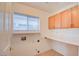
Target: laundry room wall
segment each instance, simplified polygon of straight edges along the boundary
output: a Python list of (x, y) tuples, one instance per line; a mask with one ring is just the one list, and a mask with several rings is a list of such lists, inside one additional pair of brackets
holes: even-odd
[[(12, 7), (12, 3), (6, 3), (0, 2), (0, 55), (6, 55), (4, 56), (9, 55), (10, 55), (10, 51), (9, 47), (10, 49), (10, 45), (11, 33), (11, 26), (8, 26), (8, 24), (11, 25), (11, 21), (10, 23), (11, 19)], [(5, 22), (8, 21), (9, 20), (9, 22)]]
[[(42, 37), (43, 34), (43, 32), (44, 34), (47, 29), (47, 27), (44, 21), (49, 18), (47, 18), (48, 13), (40, 10), (38, 9), (36, 9), (27, 5), (22, 3), (23, 4), (19, 3), (16, 3), (14, 8), (14, 12), (20, 13), (33, 16), (36, 16), (40, 18), (40, 33), (34, 33), (30, 34), (32, 33), (28, 34), (26, 33), (22, 34), (24, 33), (20, 34), (19, 33), (17, 34), (13, 33), (11, 40), (12, 44), (11, 42), (12, 49), (11, 53), (13, 54), (11, 55), (37, 55), (38, 54), (37, 51), (41, 51), (39, 52), (41, 53), (50, 49), (51, 49), (49, 45), (49, 44), (48, 40), (44, 39), (43, 35)], [(26, 36), (26, 40), (25, 41), (21, 41), (21, 37), (24, 37), (22, 36)], [(39, 44), (38, 42), (37, 44), (37, 40), (40, 40)]]
[[(74, 45), (74, 42), (79, 42), (78, 38), (79, 39), (79, 36), (78, 35), (79, 35), (79, 29), (78, 28), (70, 28), (70, 29), (52, 29), (50, 30), (49, 29), (47, 30), (45, 36), (49, 38), (48, 40), (50, 41), (51, 48), (54, 49), (56, 51), (66, 56), (77, 56), (78, 55), (78, 45)], [(59, 13), (76, 5), (78, 5), (79, 4), (74, 2), (74, 3), (66, 3), (64, 4), (64, 3), (61, 3), (61, 5), (57, 7), (55, 7), (55, 9), (53, 9), (53, 11), (51, 13), (49, 13), (48, 18), (49, 16), (52, 16), (56, 14)], [(69, 43), (67, 43), (68, 41)], [(47, 20), (48, 21), (48, 20)], [(47, 23), (48, 24), (48, 23)], [(70, 43), (70, 44), (69, 43)]]

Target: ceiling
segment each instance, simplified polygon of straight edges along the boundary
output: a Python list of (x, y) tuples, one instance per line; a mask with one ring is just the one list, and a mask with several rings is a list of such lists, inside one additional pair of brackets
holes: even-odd
[(79, 3), (77, 2), (26, 2), (23, 4), (25, 4), (31, 7), (39, 9), (44, 11), (52, 13), (50, 12), (54, 12), (63, 8), (65, 8), (72, 5), (77, 4)]

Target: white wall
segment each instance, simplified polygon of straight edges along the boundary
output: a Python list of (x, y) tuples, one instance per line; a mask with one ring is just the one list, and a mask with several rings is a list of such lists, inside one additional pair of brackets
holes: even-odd
[[(13, 34), (13, 35), (11, 39), (12, 44), (11, 42), (12, 49), (12, 53), (11, 51), (12, 55), (36, 55), (37, 54), (36, 49), (40, 50), (40, 53), (48, 50), (51, 49), (49, 45), (48, 40), (44, 39), (42, 35), (45, 31), (46, 31), (47, 27), (44, 21), (47, 19), (48, 13), (44, 12), (34, 8), (28, 6), (23, 4), (17, 4), (19, 3), (15, 4), (15, 9), (14, 7), (15, 12), (22, 13), (22, 14), (31, 15), (35, 16), (40, 17), (40, 34), (23, 34), (25, 35), (21, 34), (23, 35), (17, 34), (19, 35)], [(27, 38), (27, 40), (26, 41), (22, 41), (20, 40), (22, 36), (26, 36)], [(41, 41), (38, 45), (36, 41), (36, 40), (38, 39)], [(34, 41), (35, 41), (35, 42), (34, 43)], [(39, 47), (38, 48), (38, 46), (39, 46)]]
[(79, 46), (78, 48), (78, 57), (79, 55)]
[[(40, 30), (41, 34), (42, 40), (44, 40), (45, 44), (44, 46), (47, 46), (44, 48), (40, 50), (43, 51), (43, 52), (52, 48), (53, 49), (64, 55), (78, 55), (78, 50), (77, 52), (78, 48), (77, 46), (76, 46), (64, 43), (61, 43), (64, 42), (69, 42), (73, 43), (73, 41), (77, 42), (78, 43), (79, 42), (78, 39), (79, 37), (78, 36), (79, 32), (78, 29), (64, 29), (60, 30), (62, 29), (53, 30), (49, 30), (48, 27), (48, 16), (53, 14), (54, 13), (49, 14), (47, 13), (34, 8), (26, 6), (22, 4), (17, 4), (15, 5), (19, 7), (18, 8), (16, 7), (15, 6), (15, 11), (20, 13), (27, 14), (35, 16), (39, 16), (40, 17), (40, 21), (41, 29), (40, 28), (41, 32)], [(48, 40), (44, 39), (45, 35), (46, 36), (51, 37), (55, 39), (55, 40), (59, 40), (58, 41)], [(57, 11), (56, 12), (56, 13), (60, 11), (61, 10)], [(57, 42), (59, 41), (63, 41), (61, 42)], [(64, 9), (65, 8), (61, 9), (64, 10)], [(71, 50), (74, 49), (74, 51)], [(43, 42), (42, 45), (44, 44)], [(40, 47), (42, 47), (41, 45)], [(62, 51), (61, 49), (62, 47)]]
[[(57, 51), (60, 53), (67, 56), (69, 55), (78, 55), (78, 47), (77, 46), (71, 45), (70, 44), (75, 44), (75, 45), (78, 45), (79, 42), (79, 36), (78, 35), (79, 35), (79, 29), (75, 28), (75, 29), (73, 28), (73, 29), (71, 28), (71, 29), (53, 29), (53, 30), (50, 30), (48, 29), (46, 32), (45, 36), (49, 37), (49, 38), (53, 39), (50, 41), (50, 45), (51, 45), (52, 49), (56, 50)], [(58, 9), (58, 11), (55, 12), (50, 14), (49, 14), (49, 16), (52, 15), (61, 11), (63, 10), (66, 9), (65, 7), (67, 6), (64, 6), (64, 8), (60, 10), (57, 8), (56, 9)], [(63, 43), (63, 42), (66, 42), (66, 43)], [(67, 43), (70, 43), (70, 44), (67, 44)], [(56, 40), (55, 42), (54, 40)], [(63, 6), (63, 5), (62, 5)], [(48, 20), (47, 20), (48, 21)], [(48, 23), (47, 23), (48, 24)]]
[[(2, 31), (0, 33), (0, 55), (10, 55), (10, 49), (9, 51), (10, 43), (11, 33), (10, 28), (7, 32), (5, 25), (5, 21), (6, 19), (11, 20), (10, 18), (11, 18), (10, 14), (11, 8), (11, 6), (9, 10), (9, 7), (7, 11), (7, 5), (8, 7), (12, 5), (9, 3), (0, 3), (0, 11), (1, 15), (0, 16), (0, 20), (2, 20)], [(7, 18), (4, 16), (7, 15)], [(8, 17), (9, 17), (9, 18), (8, 19)]]
[[(11, 40), (12, 46), (11, 44), (12, 48), (12, 53), (11, 51), (12, 55), (23, 55), (28, 56), (35, 55), (39, 54), (37, 52), (38, 49), (40, 52), (40, 53), (48, 50), (49, 47), (47, 47), (48, 45), (47, 40), (41, 38), (41, 34), (16, 34), (12, 36), (12, 42)], [(26, 40), (24, 41), (20, 40), (22, 39), (20, 38), (24, 36), (26, 36)], [(38, 44), (37, 40), (41, 40), (40, 41)]]
[[(79, 42), (79, 40), (75, 39), (76, 38), (78, 38), (79, 32), (79, 31), (76, 31), (79, 29), (73, 30), (75, 29), (68, 29), (70, 30), (66, 29), (63, 31), (59, 29), (60, 30), (48, 30), (48, 16), (53, 14), (54, 13), (49, 14), (47, 13), (34, 8), (26, 6), (27, 5), (20, 4), (16, 4), (15, 7), (15, 11), (20, 13), (27, 14), (35, 16), (39, 16), (40, 18), (40, 27), (41, 25), (40, 29), (41, 27), (40, 32), (41, 34), (36, 35), (38, 34), (31, 35), (33, 34), (25, 35), (27, 34), (23, 35), (19, 35), (13, 34), (11, 37), (11, 32), (5, 32), (4, 29), (3, 30), (4, 32), (0, 32), (0, 55), (7, 55), (8, 52), (6, 52), (10, 50), (6, 48), (9, 46), (9, 42), (11, 38), (12, 45), (11, 43), (12, 47), (13, 50), (15, 50), (10, 52), (14, 53), (12, 55), (34, 55), (33, 51), (35, 51), (36, 52), (35, 48), (34, 50), (31, 49), (34, 48), (34, 47), (35, 45), (36, 47), (37, 42), (36, 44), (36, 40), (39, 39), (41, 40), (40, 48), (41, 52), (43, 52), (52, 48), (53, 49), (59, 52), (64, 55), (77, 55), (78, 49), (76, 46), (60, 42), (51, 40), (44, 39), (44, 36), (54, 37), (56, 39), (62, 41), (60, 40), (66, 41), (70, 41), (68, 40), (72, 41), (72, 37), (73, 39), (74, 37), (73, 41)], [(24, 41), (24, 42), (19, 39), (23, 36), (27, 36), (28, 40)], [(33, 39), (35, 42), (33, 47), (32, 45), (33, 43)], [(30, 52), (32, 53), (29, 52), (29, 54), (27, 54), (28, 51), (32, 51)], [(26, 50), (28, 46), (28, 50), (26, 52)], [(34, 39), (36, 38), (36, 37), (37, 35), (37, 39)], [(24, 52), (26, 53), (22, 53), (22, 51)], [(20, 48), (22, 47), (25, 49)], [(3, 52), (4, 49), (5, 52)], [(74, 49), (73, 51), (71, 50)], [(62, 37), (63, 35), (63, 39)]]
[(74, 45), (68, 44), (61, 42), (53, 40), (49, 40), (51, 41), (51, 48), (65, 56), (77, 56), (78, 54), (78, 47)]

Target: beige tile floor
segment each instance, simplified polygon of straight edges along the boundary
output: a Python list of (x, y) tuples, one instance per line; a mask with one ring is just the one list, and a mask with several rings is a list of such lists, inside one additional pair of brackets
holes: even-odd
[(38, 56), (63, 56), (63, 55), (53, 50), (50, 50), (39, 54)]

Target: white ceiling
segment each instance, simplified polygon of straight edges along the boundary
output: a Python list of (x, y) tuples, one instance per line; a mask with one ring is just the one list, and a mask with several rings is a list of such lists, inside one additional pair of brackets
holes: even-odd
[(76, 2), (25, 2), (24, 4), (28, 5), (28, 6), (42, 10), (47, 12), (51, 12), (50, 13), (55, 11), (58, 10), (59, 10), (66, 7), (76, 4), (79, 4)]

